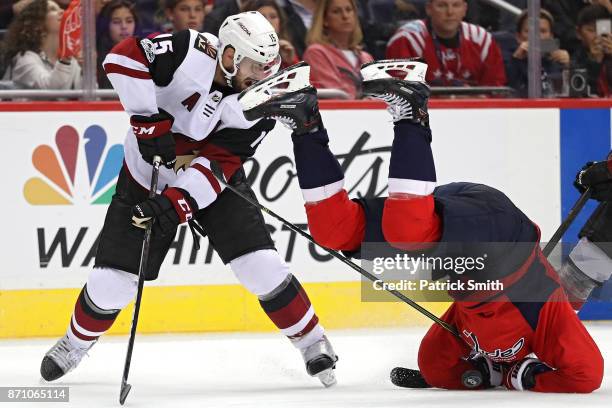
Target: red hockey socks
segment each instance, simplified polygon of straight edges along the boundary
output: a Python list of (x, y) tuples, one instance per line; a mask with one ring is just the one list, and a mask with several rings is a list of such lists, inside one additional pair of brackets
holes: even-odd
[(323, 335), (324, 331), (305, 291), (295, 276), (290, 275), (288, 279), (272, 293), (266, 296), (260, 297), (259, 301), (263, 309), (272, 321), (293, 343), (298, 348), (302, 348), (307, 347), (320, 339)]

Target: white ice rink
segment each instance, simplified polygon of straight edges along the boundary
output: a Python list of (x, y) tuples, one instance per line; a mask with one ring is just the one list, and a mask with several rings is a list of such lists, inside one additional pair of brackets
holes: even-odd
[[(307, 376), (299, 353), (278, 334), (233, 334), (138, 336), (129, 381), (133, 387), (125, 407), (255, 407), (278, 408), (305, 407), (464, 407), (566, 407), (583, 408), (612, 406), (612, 369), (607, 365), (602, 388), (591, 395), (555, 394), (540, 394), (527, 392), (483, 391), (408, 390), (395, 387), (389, 382), (389, 372), (396, 364), (416, 368), (416, 352), (425, 327), (406, 330), (333, 331), (328, 334), (341, 358), (337, 366), (338, 385), (326, 390), (316, 380)], [(106, 337), (99, 342), (76, 370), (53, 385), (70, 386), (70, 404), (26, 403), (0, 404), (4, 406), (26, 407), (31, 406), (118, 407), (118, 393), (128, 337)], [(0, 341), (0, 386), (42, 386), (38, 370), (42, 356), (53, 343), (53, 339)], [(606, 360), (612, 359), (612, 322), (587, 324)]]

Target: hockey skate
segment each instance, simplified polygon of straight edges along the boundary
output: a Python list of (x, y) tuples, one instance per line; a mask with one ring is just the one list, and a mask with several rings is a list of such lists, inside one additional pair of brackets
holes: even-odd
[(314, 377), (316, 376), (326, 388), (336, 384), (335, 370), (335, 364), (338, 360), (338, 357), (335, 353), (329, 341), (325, 335), (320, 340), (306, 348), (300, 350), (302, 354), (306, 367), (307, 373)]
[(304, 61), (285, 69), (270, 77), (253, 85), (242, 92), (238, 98), (245, 116), (249, 120), (256, 120), (262, 118), (268, 118), (277, 120), (298, 134), (307, 133), (322, 125), (319, 111), (316, 90), (309, 82), (310, 68)]
[(73, 346), (66, 335), (65, 335), (46, 353), (42, 361), (40, 369), (41, 376), (47, 381), (52, 381), (56, 380), (75, 368), (80, 362), (84, 355), (86, 355), (88, 350), (95, 344), (95, 342), (85, 349)]
[[(404, 59), (396, 60), (381, 60), (362, 65), (361, 72), (363, 79), (363, 95), (383, 100), (388, 106), (387, 110), (391, 113), (394, 122), (406, 119), (424, 126), (428, 128), (428, 119), (427, 104), (430, 93), (429, 87), (425, 82), (425, 76), (427, 69), (427, 64), (418, 60)], [(390, 72), (398, 73), (400, 72), (407, 73), (403, 80), (391, 76)]]

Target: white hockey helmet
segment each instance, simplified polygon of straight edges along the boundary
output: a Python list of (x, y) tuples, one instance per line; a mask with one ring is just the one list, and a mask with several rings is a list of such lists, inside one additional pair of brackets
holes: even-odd
[[(281, 63), (281, 58), (279, 52), (279, 39), (273, 27), (263, 15), (256, 11), (251, 11), (229, 16), (225, 19), (219, 30), (219, 37), (218, 59), (220, 67), (224, 74), (228, 85), (232, 86), (231, 80), (237, 73), (241, 69), (247, 75), (259, 81), (277, 72)], [(234, 63), (233, 72), (229, 72), (223, 65), (221, 61), (223, 52), (230, 45), (235, 51), (233, 59)]]

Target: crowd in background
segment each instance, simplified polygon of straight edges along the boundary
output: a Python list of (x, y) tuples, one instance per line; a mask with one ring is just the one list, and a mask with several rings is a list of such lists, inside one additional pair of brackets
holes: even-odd
[[(97, 84), (100, 89), (112, 87), (101, 68), (101, 62), (113, 46), (129, 36), (144, 36), (190, 29), (216, 34), (225, 17), (243, 11), (260, 11), (278, 32), (283, 68), (305, 59), (311, 66), (311, 80), (316, 87), (341, 90), (351, 98), (360, 98), (360, 65), (375, 59), (421, 57), (429, 64), (427, 79), (433, 86), (457, 87), (490, 86), (510, 86), (521, 96), (527, 96), (529, 35), (527, 11), (518, 17), (478, 0), (104, 0), (94, 0), (96, 16), (96, 58), (98, 69)], [(611, 27), (612, 0), (542, 0), (539, 26), (542, 55), (542, 92), (544, 96), (609, 97), (612, 89), (612, 40)], [(60, 24), (64, 10), (69, 6), (71, 0), (4, 0), (0, 9), (0, 83), (17, 88), (38, 89), (78, 89), (81, 85), (81, 56), (66, 52), (59, 39)], [(527, 0), (505, 0), (520, 9), (526, 10)]]

